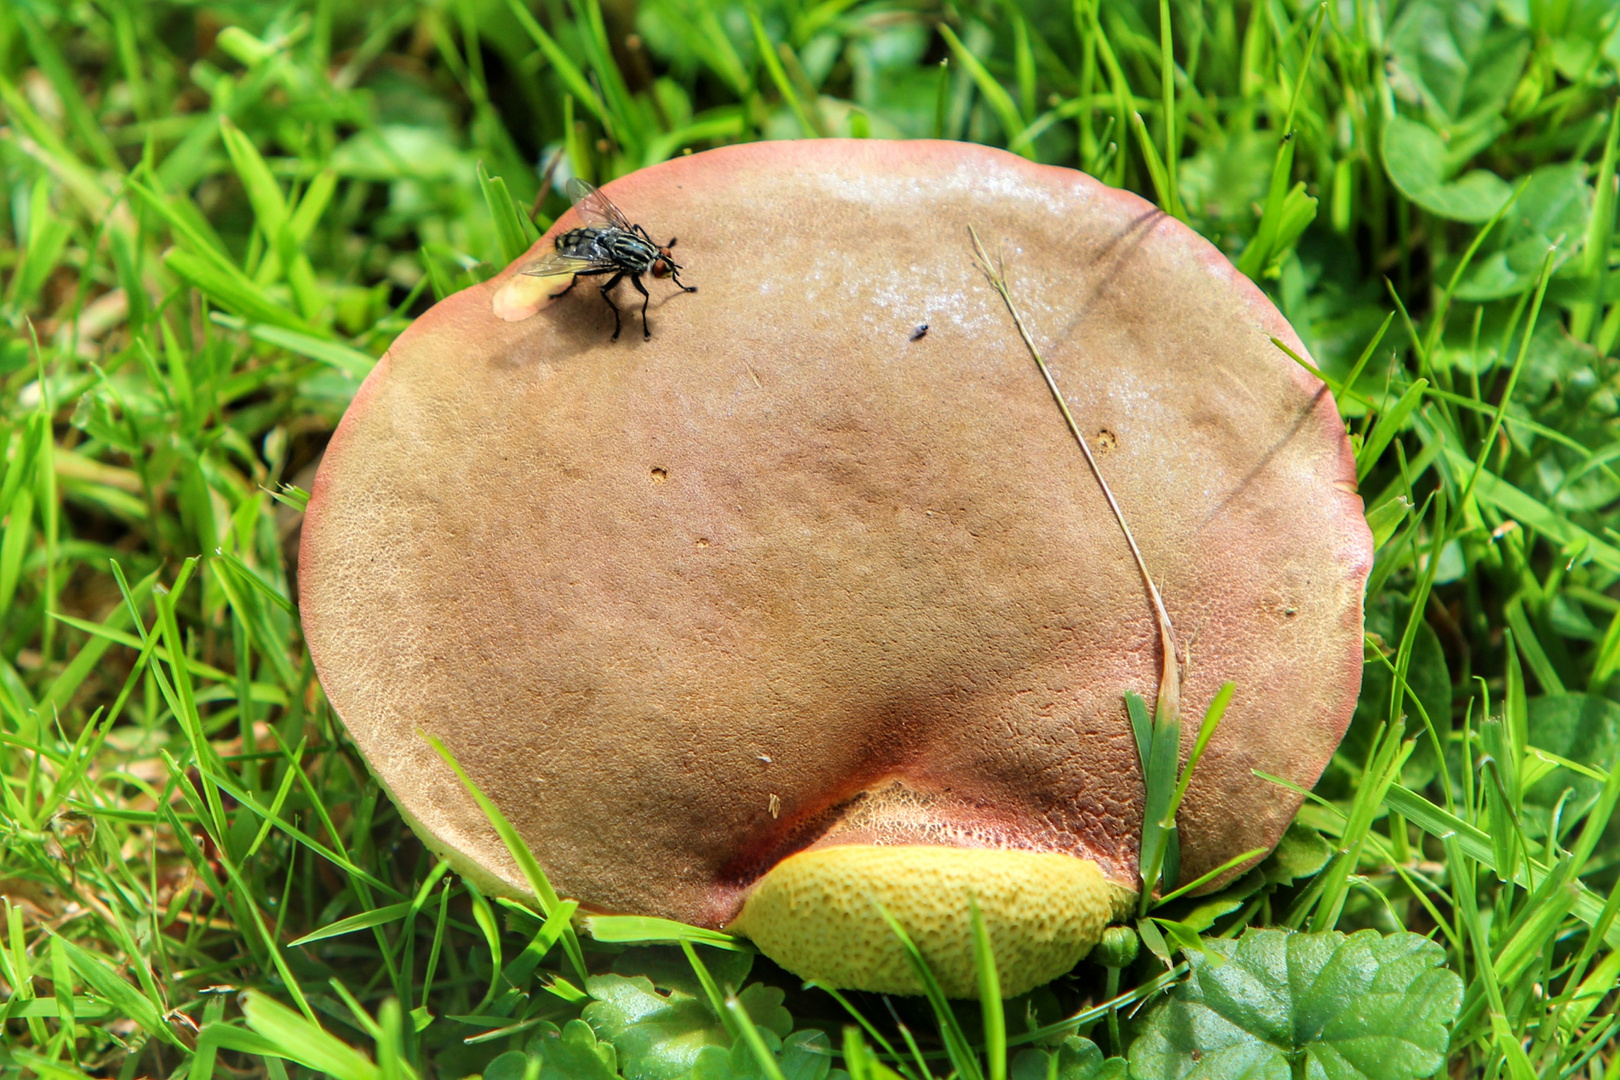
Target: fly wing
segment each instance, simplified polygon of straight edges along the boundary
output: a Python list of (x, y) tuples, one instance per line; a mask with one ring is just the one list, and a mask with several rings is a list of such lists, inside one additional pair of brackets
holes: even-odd
[(603, 223), (627, 231), (633, 231), (633, 227), (621, 210), (615, 205), (595, 186), (577, 177), (571, 177), (567, 184), (567, 192), (581, 218), (587, 222)]
[(521, 273), (528, 276), (547, 277), (571, 275), (612, 268), (614, 264), (607, 260), (566, 253), (557, 249), (546, 253), (522, 269)]

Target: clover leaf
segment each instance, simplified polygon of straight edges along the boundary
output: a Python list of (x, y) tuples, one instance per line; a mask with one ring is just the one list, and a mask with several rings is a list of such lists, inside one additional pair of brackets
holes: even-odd
[(494, 1058), (483, 1070), (483, 1080), (523, 1080), (529, 1055), (521, 1051), (509, 1051)]
[(1408, 199), (1440, 217), (1471, 223), (1485, 222), (1506, 203), (1512, 192), (1508, 184), (1493, 172), (1477, 168), (1454, 180), (1450, 178), (1455, 164), (1442, 137), (1428, 126), (1397, 114), (1386, 123), (1382, 144), (1384, 162), (1391, 182)]
[(609, 974), (588, 979), (586, 988), (595, 1000), (585, 1008), (583, 1017), (600, 1037), (612, 1042), (621, 1056), (626, 1080), (677, 1080), (689, 1071), (699, 1052), (706, 1046), (729, 1047), (731, 1040), (707, 1004), (692, 995), (674, 992), (667, 996), (658, 993), (645, 975), (631, 978)]
[(1308, 826), (1296, 822), (1290, 824), (1269, 858), (1260, 866), (1267, 884), (1283, 885), (1315, 875), (1326, 865), (1333, 853), (1331, 844), (1322, 837), (1320, 833)]
[(1447, 129), (1481, 125), (1495, 119), (1507, 104), (1519, 80), (1532, 46), (1532, 34), (1502, 17), (1496, 0), (1418, 0), (1405, 6), (1390, 29), (1388, 40), (1388, 77), (1396, 98), (1420, 105), (1432, 123)]
[[(583, 1010), (583, 1018), (599, 1036), (615, 1046), (625, 1080), (680, 1080), (688, 1075), (705, 1047), (729, 1048), (733, 1041), (706, 1001), (679, 989), (672, 989), (668, 995), (660, 994), (649, 977), (608, 974), (587, 979), (587, 988), (594, 1000)], [(756, 983), (745, 988), (737, 998), (757, 1026), (779, 1039), (792, 1029), (792, 1017), (782, 1005), (784, 991)]]
[[(818, 1030), (806, 1029), (794, 1033), (781, 1041), (779, 1051), (774, 1046), (774, 1041), (767, 1034), (765, 1043), (773, 1048), (777, 1066), (784, 1080), (828, 1080), (832, 1057), (831, 1044), (826, 1034)], [(706, 1047), (699, 1053), (691, 1073), (691, 1080), (767, 1080), (758, 1059), (744, 1040), (739, 1039), (728, 1052), (716, 1047)]]
[(1461, 1004), (1462, 979), (1443, 967), (1444, 950), (1419, 934), (1403, 933), (1382, 937), (1374, 930), (1309, 934), (1251, 929), (1238, 940), (1207, 940), (1205, 955), (1191, 954), (1191, 977), (1147, 1016), (1129, 1053), (1132, 1074), (1143, 1080), (1288, 1080), (1297, 1074), (1316, 1080), (1411, 1080), (1433, 1074), (1444, 1062), (1449, 1041), (1448, 1028)]
[(544, 1075), (550, 1080), (617, 1080), (617, 1060), (615, 1048), (610, 1042), (599, 1042), (589, 1023), (576, 1019), (570, 1021), (559, 1030), (552, 1024), (542, 1024), (540, 1034), (530, 1041), (530, 1047), (542, 1057)]
[(1010, 1071), (1011, 1080), (1127, 1080), (1128, 1066), (1124, 1058), (1106, 1058), (1095, 1043), (1083, 1037), (1070, 1036), (1053, 1053), (1036, 1049), (1022, 1050), (1013, 1060)]
[(575, 1019), (559, 1029), (554, 1023), (542, 1021), (527, 1042), (523, 1051), (510, 1051), (495, 1058), (483, 1071), (484, 1080), (524, 1080), (531, 1058), (538, 1058), (538, 1071), (551, 1080), (618, 1080), (616, 1051), (613, 1045), (598, 1041), (591, 1027), (583, 1021)]
[(1503, 223), (1475, 259), (1474, 264), (1456, 291), (1457, 298), (1477, 303), (1517, 295), (1533, 286), (1550, 247), (1557, 246), (1553, 263), (1555, 270), (1576, 257), (1583, 247), (1595, 197), (1585, 162), (1573, 161), (1537, 168), (1524, 177), (1522, 191)]

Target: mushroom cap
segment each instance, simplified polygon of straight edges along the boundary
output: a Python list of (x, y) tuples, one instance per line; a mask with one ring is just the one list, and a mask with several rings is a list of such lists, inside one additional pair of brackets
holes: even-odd
[(1183, 761), (1205, 707), (1228, 679), (1237, 691), (1180, 807), (1181, 876), (1189, 881), (1249, 849), (1273, 846), (1300, 799), (1255, 770), (1312, 786), (1351, 719), (1362, 672), (1362, 593), (1372, 554), (1347, 436), (1327, 388), (1272, 343), (1307, 353), (1277, 309), (1208, 242), (1141, 199), (1080, 174), (967, 143), (821, 140), (737, 145), (677, 159), (611, 183), (604, 191), (659, 242), (674, 232), (690, 295), (649, 277), (651, 340), (638, 333), (638, 294), (619, 286), (626, 332), (615, 343), (596, 277), (549, 303), (517, 271), (579, 220), (571, 213), (511, 268), (438, 304), (403, 333), (362, 386), (326, 452), (304, 523), (299, 580), (305, 631), (326, 693), (376, 774), (427, 841), (486, 886), (524, 892), (523, 877), (493, 829), (419, 732), (438, 735), (531, 847), (558, 890), (592, 908), (727, 926), (761, 876), (797, 852), (846, 844), (935, 845), (1067, 854), (1094, 861), (1108, 881), (1134, 889), (1144, 791), (1123, 692), (1155, 696), (1161, 653), (1148, 598), (1119, 528), (1002, 303), (970, 258), (968, 224), (1004, 259), (1009, 284), (1125, 515), (1191, 658), (1184, 686)]

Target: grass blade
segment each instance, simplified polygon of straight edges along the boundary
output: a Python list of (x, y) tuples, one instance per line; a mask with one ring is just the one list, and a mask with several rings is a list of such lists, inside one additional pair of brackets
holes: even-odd
[(980, 910), (974, 898), (969, 894), (968, 901), (972, 921), (973, 941), (985, 1041), (985, 1051), (988, 1068), (988, 1080), (1006, 1080), (1007, 1068), (1006, 1019), (1001, 986), (992, 944)]
[[(1026, 124), (1011, 96), (967, 47), (948, 25), (940, 23), (939, 30), (957, 62), (969, 74), (1000, 123), (1009, 143), (1016, 143)], [(1027, 157), (1033, 157), (1033, 148), (1023, 144), (1022, 154)]]
[(730, 951), (753, 952), (753, 946), (746, 940), (719, 931), (693, 926), (668, 919), (640, 916), (622, 916), (590, 915), (583, 918), (583, 925), (595, 940), (617, 944), (698, 944)]
[(874, 900), (874, 906), (899, 941), (908, 961), (924, 989), (924, 995), (933, 1010), (949, 1058), (957, 1076), (965, 1080), (986, 1080), (977, 1058), (936, 978), (921, 952), (902, 926), (883, 906)]
[[(549, 916), (560, 907), (561, 901), (538, 862), (498, 807), (484, 795), (438, 738), (423, 731), (423, 736), (446, 763), (479, 806), (517, 862), (540, 905), (543, 914)], [(564, 933), (564, 945), (581, 980), (586, 980), (587, 972), (577, 936), (570, 926)]]

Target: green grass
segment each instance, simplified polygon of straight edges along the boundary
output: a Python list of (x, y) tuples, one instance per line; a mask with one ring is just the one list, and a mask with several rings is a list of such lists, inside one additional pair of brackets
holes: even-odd
[[(671, 1080), (686, 1073), (819, 1080), (830, 1061), (856, 1080), (1098, 1076), (1076, 1031), (1118, 1053), (1156, 1022), (1136, 1006), (1191, 969), (1207, 983), (1249, 927), (1417, 932), (1433, 939), (1463, 983), (1444, 1074), (1454, 1077), (1613, 1077), (1617, 1064), (1620, 693), (1620, 282), (1614, 263), (1620, 14), (1607, 0), (1344, 0), (1332, 4), (977, 0), (704, 0), (230, 3), (20, 0), (0, 7), (0, 283), (0, 912), (0, 1069), (48, 1078), (328, 1074), (347, 1080), (453, 1077)], [(1143, 947), (994, 1010), (810, 990), (728, 941), (633, 919), (574, 937), (570, 903), (545, 896), (545, 911), (479, 895), (418, 846), (368, 774), (321, 695), (299, 633), (289, 572), (310, 467), (374, 357), (429, 303), (504, 266), (564, 206), (553, 186), (531, 218), (546, 166), (598, 181), (720, 142), (819, 135), (962, 138), (992, 143), (1139, 191), (1213, 240), (1267, 290), (1307, 344), (1348, 420), (1378, 554), (1369, 588), (1366, 683), (1352, 730), (1277, 855), (1218, 896), (1173, 898), (1136, 923)]]

